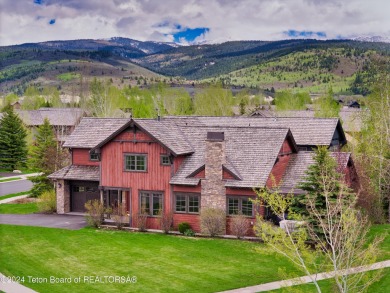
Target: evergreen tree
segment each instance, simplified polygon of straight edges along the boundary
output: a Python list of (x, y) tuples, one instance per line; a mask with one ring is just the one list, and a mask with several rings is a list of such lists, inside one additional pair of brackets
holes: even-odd
[(43, 124), (38, 127), (36, 136), (30, 152), (30, 163), (32, 167), (46, 174), (50, 174), (56, 170), (57, 160), (56, 156), (57, 145), (52, 127), (49, 121), (46, 117)]
[(22, 121), (13, 110), (12, 106), (8, 106), (5, 110), (2, 118), (0, 121), (0, 167), (11, 170), (16, 169), (22, 167), (26, 165), (27, 153), (27, 147), (26, 138), (27, 134)]
[[(330, 154), (326, 147), (319, 147), (315, 152), (313, 159), (314, 159), (314, 164), (309, 167), (303, 180), (299, 185), (300, 189), (304, 190), (306, 194), (296, 197), (295, 201), (291, 209), (294, 213), (302, 215), (313, 227), (316, 232), (320, 233), (320, 227), (318, 227), (318, 221), (312, 214), (310, 206), (315, 207), (318, 212), (323, 214), (324, 218), (327, 214), (326, 209), (328, 205), (333, 203), (325, 201), (336, 201), (342, 187), (343, 176), (337, 170), (338, 166), (336, 161)], [(351, 193), (348, 188), (343, 187), (343, 191), (347, 195), (343, 196), (345, 200), (350, 199)]]

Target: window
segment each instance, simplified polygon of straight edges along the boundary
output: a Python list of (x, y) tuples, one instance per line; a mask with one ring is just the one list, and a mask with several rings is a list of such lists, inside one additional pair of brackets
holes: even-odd
[(163, 165), (171, 165), (170, 157), (167, 155), (161, 155), (160, 158), (160, 164)]
[(125, 171), (137, 171), (146, 172), (147, 170), (147, 156), (145, 155), (126, 154), (125, 157)]
[(198, 214), (199, 212), (200, 202), (199, 195), (189, 194), (177, 194), (175, 197), (175, 212), (180, 213), (191, 213)]
[(150, 216), (157, 216), (163, 208), (163, 195), (162, 193), (154, 192), (141, 192), (140, 195), (140, 212), (146, 214)]
[(96, 151), (93, 151), (89, 153), (89, 156), (91, 161), (98, 161), (99, 159), (99, 154), (97, 153), (94, 152)]
[(227, 205), (228, 215), (233, 215), (241, 213), (246, 216), (248, 216), (252, 217), (253, 215), (253, 204), (251, 200), (247, 197), (230, 197), (229, 196)]

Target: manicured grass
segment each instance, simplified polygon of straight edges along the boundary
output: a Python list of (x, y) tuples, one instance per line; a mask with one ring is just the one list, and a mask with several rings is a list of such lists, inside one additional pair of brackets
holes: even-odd
[(18, 180), (23, 179), (20, 177), (11, 177), (13, 178), (1, 179), (0, 180), (0, 184), (2, 182), (6, 182)]
[(33, 203), (29, 203), (11, 204), (12, 203), (6, 204), (0, 204), (0, 214), (29, 214), (33, 213), (38, 212), (38, 208), (36, 203), (34, 201)]
[[(35, 284), (25, 281), (24, 285), (42, 293), (47, 292), (213, 292), (270, 282), (279, 279), (278, 268), (295, 271), (285, 259), (270, 252), (263, 244), (243, 241), (216, 239), (188, 238), (166, 235), (143, 233), (86, 229), (74, 231), (47, 228), (0, 225), (1, 242), (0, 249), (0, 272), (8, 276), (29, 276), (47, 278), (51, 276), (76, 278), (81, 277), (82, 282), (78, 284), (74, 283), (64, 285), (47, 283)], [(137, 276), (136, 284), (106, 283), (84, 283), (84, 276)]]
[(0, 196), (0, 200), (1, 200), (14, 197), (22, 195), (26, 195), (30, 193), (32, 191), (25, 191), (23, 192), (15, 193), (2, 196)]

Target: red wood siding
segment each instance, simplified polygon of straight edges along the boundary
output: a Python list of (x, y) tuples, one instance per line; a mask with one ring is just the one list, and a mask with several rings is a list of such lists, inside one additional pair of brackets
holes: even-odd
[(200, 228), (200, 217), (199, 215), (187, 214), (174, 214), (174, 223), (173, 225), (175, 230), (178, 230), (178, 224), (184, 222), (186, 222), (190, 224), (192, 230), (199, 233), (201, 229)]
[(177, 156), (179, 157), (175, 157), (173, 161), (174, 169), (175, 174), (185, 159), (187, 157), (183, 156)]
[(233, 195), (254, 197), (256, 196), (255, 192), (250, 188), (228, 188), (230, 187), (226, 188), (226, 194), (229, 195)]
[(72, 164), (75, 165), (84, 165), (95, 166), (99, 166), (99, 162), (97, 161), (90, 161), (89, 156), (89, 149), (73, 149), (72, 152)]
[(196, 178), (200, 178), (204, 179), (205, 177), (205, 170), (204, 168), (201, 170), (196, 174), (194, 175), (196, 176), (192, 176)]
[(197, 186), (193, 186), (175, 185), (173, 187), (173, 191), (176, 192), (194, 193), (201, 193), (201, 186), (200, 182)]
[(230, 174), (232, 173), (227, 172), (229, 171), (223, 170), (223, 179), (237, 179)]
[(278, 155), (278, 160), (271, 170), (271, 173), (266, 183), (267, 187), (271, 188), (275, 186), (279, 185), (280, 182), (287, 167), (288, 163), (290, 159), (290, 156), (293, 152), (292, 144), (289, 140), (287, 137), (283, 143)]

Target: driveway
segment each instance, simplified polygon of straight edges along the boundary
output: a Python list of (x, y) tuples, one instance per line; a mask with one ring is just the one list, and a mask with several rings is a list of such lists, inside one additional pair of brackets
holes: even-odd
[(32, 186), (33, 188), (33, 184), (31, 181), (27, 180), (16, 180), (18, 181), (14, 181), (4, 182), (0, 183), (0, 196), (3, 196), (9, 194), (27, 191), (31, 190)]
[(29, 226), (34, 226), (54, 228), (60, 228), (72, 230), (77, 230), (82, 228), (86, 226), (86, 221), (84, 216), (69, 215), (45, 214), (28, 214), (24, 215), (12, 214), (0, 214), (0, 224), (7, 224)]

